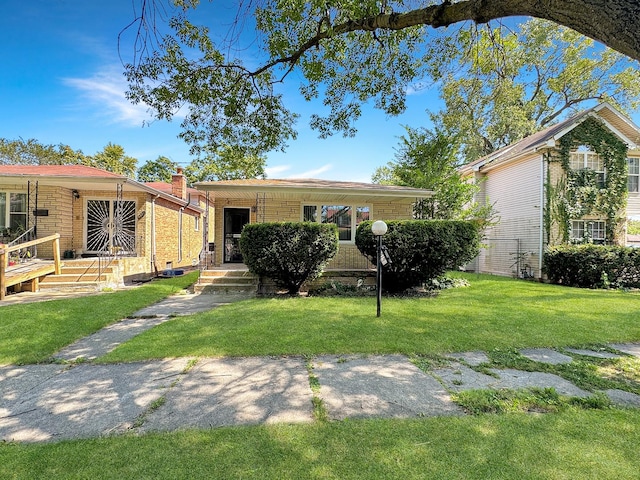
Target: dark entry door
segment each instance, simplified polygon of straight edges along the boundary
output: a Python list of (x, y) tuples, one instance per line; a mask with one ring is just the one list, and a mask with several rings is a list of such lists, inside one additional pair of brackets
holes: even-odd
[(243, 261), (239, 246), (240, 235), (245, 224), (249, 223), (250, 219), (250, 209), (246, 208), (224, 208), (224, 263), (242, 263)]

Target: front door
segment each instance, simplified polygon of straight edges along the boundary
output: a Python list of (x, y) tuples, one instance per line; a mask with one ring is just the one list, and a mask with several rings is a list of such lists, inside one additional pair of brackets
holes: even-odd
[(249, 223), (250, 219), (250, 208), (224, 208), (224, 263), (243, 263), (242, 255), (240, 251), (239, 242), (242, 230), (245, 224)]
[(94, 200), (87, 200), (86, 253), (99, 254), (133, 254), (135, 250), (136, 201)]

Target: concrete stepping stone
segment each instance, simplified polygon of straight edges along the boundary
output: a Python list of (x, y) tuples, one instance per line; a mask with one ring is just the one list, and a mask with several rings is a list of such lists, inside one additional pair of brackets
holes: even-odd
[(634, 343), (629, 343), (625, 344), (610, 344), (609, 347), (627, 354), (635, 356), (640, 358), (640, 344)]
[(589, 392), (581, 389), (570, 382), (556, 375), (542, 372), (529, 372), (512, 369), (491, 369), (490, 371), (499, 376), (499, 380), (494, 384), (494, 388), (522, 389), (523, 388), (554, 388), (559, 394), (569, 396), (585, 398), (593, 395)]
[(609, 359), (620, 358), (620, 355), (605, 351), (596, 351), (588, 349), (581, 349), (565, 348), (564, 350), (571, 353), (597, 358), (605, 359)]
[[(186, 367), (187, 358), (149, 363), (136, 363), (113, 365), (96, 365), (84, 364), (60, 370), (60, 366), (48, 365), (43, 367), (58, 367), (58, 371), (51, 375), (53, 369), (36, 369), (28, 366), (23, 374), (9, 378), (7, 387), (4, 380), (1, 384), (2, 391), (0, 402), (0, 441), (32, 442), (97, 437), (122, 432), (132, 427), (135, 421), (153, 402), (157, 400)], [(39, 375), (40, 381), (34, 381), (31, 372)]]
[(448, 390), (458, 392), (477, 389), (514, 389), (537, 388), (548, 388), (553, 387), (559, 393), (563, 395), (581, 397), (589, 397), (591, 393), (581, 389), (564, 379), (556, 375), (542, 372), (529, 372), (512, 369), (489, 369), (493, 376), (478, 372), (462, 364), (453, 364), (448, 368), (434, 370), (433, 374), (441, 380)]
[(182, 377), (180, 382), (166, 394), (164, 405), (149, 414), (138, 431), (165, 431), (186, 428), (208, 428), (221, 426), (283, 422), (290, 423), (312, 422), (313, 416), (312, 394), (309, 384), (308, 372), (302, 359), (290, 358), (270, 358), (255, 357), (249, 358), (202, 359), (198, 364)]
[(625, 391), (617, 389), (610, 389), (604, 391), (614, 405), (621, 407), (640, 407), (640, 395)]
[(520, 350), (520, 354), (531, 360), (543, 363), (552, 364), (554, 365), (571, 363), (573, 361), (572, 357), (561, 353), (555, 350), (547, 348), (537, 348), (533, 349), (526, 349)]
[(470, 352), (465, 352), (445, 354), (446, 357), (451, 358), (462, 361), (472, 367), (481, 365), (481, 364), (490, 362), (488, 355), (484, 352), (478, 351), (474, 351)]
[(447, 367), (432, 370), (432, 374), (437, 378), (440, 379), (445, 386), (450, 391), (459, 392), (464, 390), (485, 389), (493, 389), (498, 379), (490, 375), (478, 372), (467, 366), (459, 363), (454, 362)]
[(449, 394), (437, 380), (421, 371), (404, 356), (396, 355), (368, 357), (351, 357), (325, 356), (319, 357), (313, 362), (314, 372), (321, 386), (319, 395), (322, 399), (331, 419), (382, 417), (395, 418), (408, 418), (424, 415), (463, 415), (463, 410), (452, 402)]

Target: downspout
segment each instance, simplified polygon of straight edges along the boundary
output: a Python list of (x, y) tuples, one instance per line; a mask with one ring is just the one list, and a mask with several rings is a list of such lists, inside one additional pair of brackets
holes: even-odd
[(546, 152), (541, 155), (540, 192), (540, 208), (539, 249), (538, 272), (538, 278), (541, 282), (542, 278), (543, 257), (544, 251), (544, 244), (545, 226), (544, 217), (546, 208), (545, 201), (545, 180), (546, 178), (545, 161), (548, 152)]
[(185, 207), (181, 207), (179, 211), (179, 215), (178, 236), (178, 263), (179, 265), (182, 261), (182, 250), (183, 244), (182, 246), (183, 234), (183, 212)]
[(158, 271), (156, 263), (156, 233), (155, 210), (155, 202), (160, 195), (156, 195), (151, 202), (151, 266), (157, 277)]

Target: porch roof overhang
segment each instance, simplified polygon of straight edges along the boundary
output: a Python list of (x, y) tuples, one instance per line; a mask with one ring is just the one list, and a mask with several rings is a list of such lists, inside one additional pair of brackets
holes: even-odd
[[(147, 193), (155, 197), (159, 197), (186, 208), (202, 213), (204, 210), (200, 207), (189, 202), (136, 181), (125, 176), (89, 167), (71, 166), (0, 166), (0, 186), (13, 185), (17, 183), (36, 182), (41, 186), (50, 186), (64, 188), (72, 190), (117, 190), (117, 185), (121, 185), (123, 192), (138, 192)], [(71, 171), (63, 167), (72, 167)], [(42, 167), (55, 167), (50, 169)]]
[(216, 199), (222, 198), (231, 199), (255, 199), (257, 195), (266, 194), (269, 199), (294, 199), (303, 201), (334, 202), (345, 202), (349, 201), (370, 202), (377, 201), (404, 202), (431, 197), (434, 193), (430, 190), (407, 187), (351, 182), (332, 181), (312, 179), (248, 179), (246, 180), (238, 180), (206, 182), (200, 182), (193, 185), (199, 190), (211, 192)]

